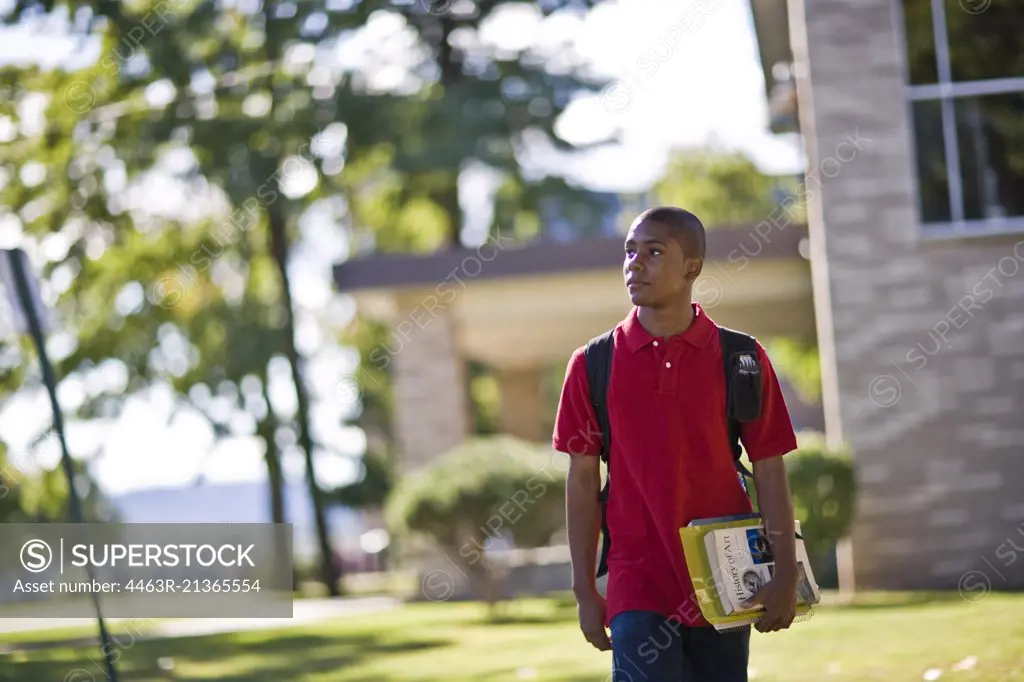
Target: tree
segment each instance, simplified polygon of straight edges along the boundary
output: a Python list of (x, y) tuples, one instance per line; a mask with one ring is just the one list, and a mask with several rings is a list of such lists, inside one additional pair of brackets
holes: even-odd
[[(72, 220), (84, 218), (87, 240), (106, 232), (108, 249), (94, 258), (95, 268), (81, 263), (86, 240), (77, 239), (53, 270), (69, 263), (83, 273), (71, 297), (96, 303), (98, 308), (67, 311), (82, 331), (78, 347), (64, 363), (70, 371), (111, 356), (128, 359), (137, 391), (164, 380), (172, 384), (183, 402), (207, 414), (217, 435), (234, 435), (252, 429), (231, 425), (255, 387), (259, 435), (265, 443), (274, 520), (284, 522), (277, 440), (283, 427), (293, 429), (305, 456), (325, 580), (332, 595), (338, 592), (321, 490), (315, 475), (308, 397), (295, 340), (296, 326), (288, 272), (288, 245), (298, 217), (294, 205), (285, 206), (281, 167), (326, 121), (326, 105), (296, 114), (295, 96), (312, 88), (279, 64), (282, 44), (301, 33), (311, 16), (326, 16), (312, 3), (289, 15), (272, 1), (255, 13), (217, 9), (213, 3), (136, 3), (130, 7), (102, 1), (92, 6), (83, 37), (100, 37), (102, 57), (92, 69), (71, 76), (12, 69), (13, 86), (27, 83), (22, 95), (48, 98), (47, 133), (10, 156), (12, 171), (24, 170), (30, 151), (51, 162), (45, 172), (58, 181), (38, 191), (24, 181), (11, 190), (12, 205), (22, 207), (56, 188), (32, 232), (71, 231), (56, 223), (65, 203), (73, 207)], [(230, 224), (209, 219), (173, 221), (122, 209), (126, 185), (153, 175), (175, 154), (186, 163), (183, 172), (162, 174), (200, 191), (211, 181), (237, 209)], [(284, 357), (290, 367), (299, 408), (290, 424), (259, 404), (267, 399), (268, 365), (276, 357)], [(131, 311), (111, 310), (130, 284), (151, 294)], [(225, 76), (229, 85), (214, 95), (195, 85), (195, 78)], [(112, 170), (122, 172), (122, 187), (112, 190), (107, 182)], [(175, 359), (161, 358), (162, 344), (178, 348)], [(110, 319), (135, 318), (117, 330), (106, 327)], [(40, 8), (37, 3), (19, 3), (16, 14)], [(260, 105), (269, 107), (269, 116), (252, 114)], [(68, 167), (71, 182), (60, 182)], [(241, 295), (231, 294), (241, 280)], [(272, 271), (263, 265), (267, 253)]]
[[(57, 447), (56, 437), (47, 430), (33, 439), (27, 452), (13, 453), (5, 443), (0, 440), (0, 523), (66, 523), (71, 521), (68, 483), (64, 471), (59, 464), (51, 468), (45, 468), (46, 461)], [(88, 522), (117, 520), (117, 514), (89, 474), (83, 461), (74, 461), (73, 467), (82, 505), (82, 512)]]
[(680, 206), (695, 213), (709, 229), (719, 225), (755, 224), (767, 219), (782, 207), (792, 222), (799, 223), (805, 219), (802, 198), (794, 197), (797, 181), (793, 178), (777, 178), (763, 174), (747, 156), (739, 152), (726, 152), (710, 148), (679, 151), (671, 160), (663, 178), (656, 183), (653, 193), (657, 203)]
[(470, 589), (493, 609), (500, 597), (499, 561), (490, 556), (492, 542), (506, 538), (519, 548), (545, 547), (564, 525), (565, 484), (564, 479), (565, 464), (559, 462), (561, 455), (550, 450), (509, 436), (475, 437), (439, 457), (424, 469), (401, 480), (388, 503), (387, 514), (388, 524), (399, 537), (424, 536), (432, 540), (470, 581)]
[[(555, 0), (538, 4), (493, 0), (469, 3), (428, 0), (410, 3), (375, 0), (358, 4), (367, 22), (394, 22), (396, 35), (406, 30), (409, 43), (402, 82), (414, 94), (388, 101), (386, 107), (377, 107), (375, 123), (390, 151), (381, 192), (394, 198), (385, 205), (368, 198), (353, 204), (355, 228), (369, 232), (382, 250), (405, 249), (410, 241), (418, 251), (460, 247), (466, 237), (460, 181), (469, 168), (485, 168), (496, 174), (499, 183), (489, 230), (524, 239), (536, 237), (544, 203), (554, 199), (567, 203), (591, 204), (589, 194), (554, 176), (538, 176), (529, 166), (525, 150), (546, 147), (566, 154), (577, 149), (559, 137), (554, 125), (572, 98), (597, 91), (605, 82), (591, 77), (569, 41), (546, 53), (536, 46), (508, 47), (484, 40), (483, 28), (513, 12), (537, 22), (554, 14), (582, 12), (598, 3), (593, 0)], [(372, 55), (391, 70), (396, 67), (382, 51)], [(405, 245), (393, 241), (397, 235), (408, 235)]]
[[(301, 446), (317, 520), (325, 580), (333, 586), (322, 494), (314, 472), (314, 451), (329, 452), (330, 444), (312, 434), (308, 414), (322, 395), (306, 395), (296, 328), (312, 319), (293, 299), (291, 247), (303, 239), (302, 222), (313, 214), (350, 226), (354, 246), (367, 234), (377, 249), (423, 251), (458, 242), (462, 227), (458, 182), (467, 164), (484, 164), (503, 178), (490, 227), (532, 236), (542, 202), (551, 198), (587, 199), (557, 178), (532, 176), (521, 160), (524, 145), (536, 139), (566, 150), (553, 131), (557, 115), (577, 92), (593, 89), (565, 49), (560, 70), (530, 49), (510, 50), (479, 44), (481, 23), (509, 7), (529, 10), (529, 4), (480, 2), (470, 11), (371, 0), (337, 10), (328, 2), (211, 3), (184, 0), (80, 3), (20, 0), (3, 19), (9, 21), (75, 10), (69, 29), (77, 40), (99, 40), (99, 61), (72, 73), (28, 67), (5, 67), (0, 113), (14, 124), (16, 138), (0, 152), (0, 169), (10, 181), (0, 191), (0, 204), (9, 205), (29, 239), (40, 243), (61, 236), (40, 269), (78, 343), (60, 363), (61, 374), (88, 373), (104, 361), (123, 364), (129, 376), (125, 389), (93, 396), (81, 406), (81, 416), (115, 416), (127, 397), (164, 384), (173, 387), (178, 408), (203, 413), (218, 437), (254, 435), (264, 443), (275, 520), (283, 520), (280, 450), (293, 442)], [(412, 47), (399, 53), (416, 57), (406, 71), (414, 86), (382, 87), (373, 82), (376, 64), (342, 65), (322, 58), (376, 22), (390, 22), (405, 31)], [(295, 411), (275, 409), (267, 388), (277, 360), (284, 359), (297, 391)], [(183, 200), (174, 212), (152, 206), (138, 195), (154, 182), (179, 192)], [(590, 3), (546, 3), (545, 14)], [(41, 102), (45, 120), (28, 125)]]

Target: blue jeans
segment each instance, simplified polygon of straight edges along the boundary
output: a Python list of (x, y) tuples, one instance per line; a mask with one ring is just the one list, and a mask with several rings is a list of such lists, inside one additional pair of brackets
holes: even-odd
[(719, 634), (713, 627), (690, 627), (668, 619), (658, 613), (645, 611), (627, 611), (617, 615), (610, 624), (613, 658), (612, 682), (747, 682), (747, 670), (749, 655), (750, 627)]

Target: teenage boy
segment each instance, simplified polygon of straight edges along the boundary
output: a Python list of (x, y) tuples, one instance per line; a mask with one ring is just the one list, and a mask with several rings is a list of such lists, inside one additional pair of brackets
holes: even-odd
[[(691, 295), (705, 257), (705, 228), (691, 212), (670, 206), (646, 210), (632, 223), (625, 240), (624, 278), (634, 308), (614, 329), (614, 349), (607, 402), (612, 443), (609, 464), (613, 485), (606, 504), (609, 537), (607, 600), (596, 590), (595, 567), (602, 513), (599, 501), (601, 434), (590, 398), (584, 347), (576, 350), (569, 361), (554, 427), (553, 447), (569, 455), (566, 510), (573, 583), (581, 631), (597, 650), (612, 650), (613, 682), (747, 682), (750, 628), (719, 634), (699, 613), (677, 530), (694, 519), (751, 512), (751, 503), (736, 470), (728, 439), (723, 361), (718, 328)], [(766, 522), (776, 562), (774, 578), (752, 600), (766, 608), (756, 627), (761, 633), (787, 629), (795, 617), (797, 580), (793, 512), (782, 455), (796, 448), (795, 435), (778, 381), (763, 347), (757, 343), (762, 379), (761, 416), (741, 426), (741, 440), (752, 466), (760, 512)]]

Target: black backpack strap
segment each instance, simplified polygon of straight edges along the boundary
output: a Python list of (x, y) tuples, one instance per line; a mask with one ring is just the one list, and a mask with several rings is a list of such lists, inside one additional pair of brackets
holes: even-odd
[[(758, 360), (756, 341), (754, 337), (729, 328), (719, 327), (726, 392), (726, 411), (729, 443), (737, 470), (743, 475), (750, 476), (754, 475), (741, 463), (742, 449), (740, 441), (741, 423), (756, 417), (760, 407), (760, 366)], [(749, 389), (758, 395), (737, 395), (738, 391)], [(755, 408), (754, 413), (749, 412), (752, 404)], [(750, 386), (751, 381), (757, 382), (756, 386)]]
[(607, 471), (605, 484), (599, 495), (602, 514), (602, 545), (597, 574), (598, 579), (607, 573), (607, 558), (611, 543), (607, 519), (607, 506), (610, 484), (610, 463), (611, 433), (607, 405), (607, 393), (610, 382), (614, 344), (613, 329), (589, 341), (584, 350), (586, 362), (590, 399), (595, 412), (602, 438), (601, 459), (606, 463)]

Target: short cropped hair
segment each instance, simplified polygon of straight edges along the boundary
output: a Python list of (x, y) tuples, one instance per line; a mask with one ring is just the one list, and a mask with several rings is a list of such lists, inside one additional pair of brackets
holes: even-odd
[(640, 214), (634, 223), (638, 224), (644, 221), (656, 222), (672, 229), (686, 256), (706, 259), (706, 238), (704, 225), (696, 215), (681, 208), (668, 206), (662, 206), (649, 209)]

